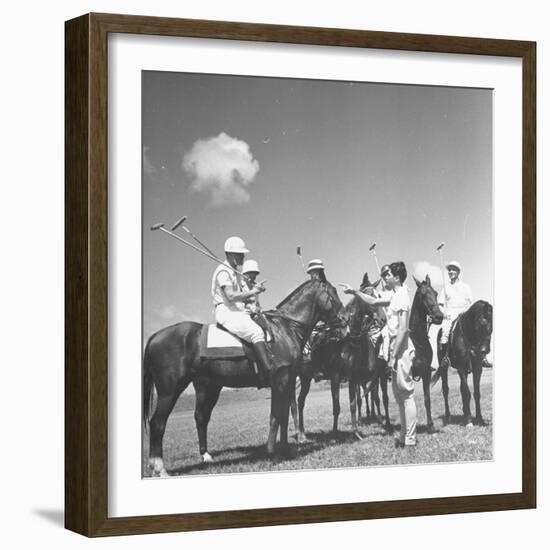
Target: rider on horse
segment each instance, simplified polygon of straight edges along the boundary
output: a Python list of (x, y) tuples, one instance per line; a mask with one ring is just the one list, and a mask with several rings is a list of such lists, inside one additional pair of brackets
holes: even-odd
[[(260, 272), (258, 262), (252, 259), (244, 260), (242, 271), (244, 278), (245, 285), (248, 290), (253, 290), (256, 284), (256, 279)], [(245, 301), (245, 310), (251, 315), (258, 314), (261, 310), (258, 294), (255, 294), (254, 296)]]
[(259, 382), (258, 387), (268, 387), (270, 383), (270, 374), (273, 370), (274, 366), (266, 345), (264, 332), (260, 326), (251, 319), (250, 312), (246, 311), (246, 302), (266, 290), (262, 282), (254, 284), (251, 289), (246, 289), (242, 276), (232, 270), (242, 268), (245, 254), (249, 252), (241, 238), (233, 236), (227, 239), (224, 246), (226, 261), (218, 266), (213, 274), (211, 291), (214, 305), (216, 322), (240, 338), (252, 344), (255, 352), (259, 369)]
[(442, 323), (441, 336), (442, 355), (443, 353), (442, 365), (448, 368), (450, 363), (447, 351), (450, 332), (453, 324), (460, 314), (467, 310), (473, 303), (472, 293), (469, 285), (460, 280), (461, 267), (459, 263), (453, 260), (446, 265), (449, 278), (449, 284), (445, 284), (443, 292), (444, 298), (444, 308), (445, 316)]

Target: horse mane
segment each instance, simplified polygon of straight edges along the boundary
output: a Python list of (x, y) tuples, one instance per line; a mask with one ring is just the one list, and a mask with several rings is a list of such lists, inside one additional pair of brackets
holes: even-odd
[(295, 289), (285, 298), (277, 305), (275, 309), (279, 309), (285, 305), (291, 300), (299, 293), (303, 290), (305, 286), (315, 282), (311, 280), (307, 280)]

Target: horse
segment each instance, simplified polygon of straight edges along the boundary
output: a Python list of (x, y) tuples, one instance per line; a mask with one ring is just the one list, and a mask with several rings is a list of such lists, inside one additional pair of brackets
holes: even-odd
[[(468, 385), (468, 373), (473, 373), (476, 414), (475, 420), (480, 426), (485, 424), (481, 411), (480, 396), (480, 380), (482, 372), (483, 360), (490, 351), (490, 343), (492, 332), (492, 324), (493, 306), (486, 301), (478, 300), (456, 318), (451, 327), (448, 344), (448, 356), (451, 364), (458, 372), (460, 379), (460, 387), (463, 406), (464, 424), (469, 427), (473, 426), (470, 408), (471, 395)], [(448, 383), (448, 367), (442, 364), (444, 353), (440, 342), (442, 333), (440, 329), (437, 339), (439, 367), (434, 376), (432, 386), (441, 378), (442, 382), (442, 391), (445, 405), (444, 424), (449, 423), (450, 413), (448, 399), (449, 388)]]
[(372, 383), (379, 378), (386, 383), (381, 383), (386, 417), (386, 428), (391, 429), (389, 421), (389, 407), (387, 391), (387, 379), (385, 375), (385, 364), (381, 364), (377, 359), (377, 347), (373, 344), (368, 333), (372, 323), (379, 320), (377, 308), (373, 308), (355, 296), (344, 308), (344, 314), (348, 317), (349, 333), (343, 338), (330, 338), (318, 344), (312, 343), (311, 360), (302, 362), (297, 371), (301, 384), (298, 400), (298, 414), (296, 414), (296, 403), (291, 401), (291, 410), (298, 442), (307, 442), (304, 427), (304, 413), (305, 401), (310, 389), (312, 379), (316, 372), (322, 372), (330, 380), (333, 409), (333, 434), (338, 433), (338, 422), (340, 411), (340, 382), (347, 378), (349, 385), (349, 397), (352, 427), (352, 431), (358, 439), (362, 439), (357, 426), (357, 409), (360, 402), (360, 387), (364, 388), (367, 396), (369, 392), (366, 388), (368, 383)]
[[(199, 341), (203, 325), (196, 322), (184, 321), (162, 329), (150, 337), (145, 348), (143, 360), (143, 421), (145, 429), (150, 428), (149, 465), (153, 476), (168, 477), (163, 460), (163, 439), (167, 420), (179, 396), (192, 382), (196, 393), (195, 420), (199, 442), (199, 451), (204, 463), (213, 462), (207, 447), (207, 427), (222, 387), (256, 387), (257, 379), (251, 364), (245, 355), (236, 359), (201, 359)], [(295, 368), (301, 357), (303, 347), (316, 323), (320, 320), (344, 324), (343, 307), (335, 289), (330, 283), (313, 280), (303, 283), (278, 305), (274, 311), (265, 312), (266, 325), (274, 340), (270, 346), (277, 367), (271, 377), (271, 407), (267, 445), (267, 454), (273, 457), (278, 430), (280, 427), (280, 443), (283, 450), (288, 448), (288, 419), (291, 389), (295, 382)], [(158, 393), (155, 413), (150, 417), (153, 389)]]
[(429, 275), (425, 276), (425, 281), (420, 281), (414, 278), (417, 288), (412, 303), (409, 321), (409, 334), (415, 350), (411, 373), (415, 380), (421, 379), (423, 384), (424, 403), (426, 411), (428, 432), (434, 432), (434, 426), (431, 414), (431, 407), (430, 384), (432, 377), (432, 367), (433, 351), (428, 334), (428, 321), (439, 326), (443, 320), (443, 315), (437, 300), (437, 292), (433, 289)]

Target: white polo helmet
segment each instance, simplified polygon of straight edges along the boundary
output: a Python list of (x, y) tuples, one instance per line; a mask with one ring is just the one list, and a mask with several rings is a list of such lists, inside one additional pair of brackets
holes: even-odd
[(319, 259), (313, 259), (308, 262), (307, 271), (306, 269), (307, 273), (314, 270), (324, 270), (325, 268), (323, 261)]
[(250, 259), (245, 261), (244, 260), (242, 271), (243, 274), (253, 272), (259, 273), (260, 271), (257, 261)]
[(224, 250), (226, 252), (241, 253), (245, 254), (249, 252), (245, 245), (245, 242), (240, 237), (236, 236), (232, 236), (225, 241)]
[(458, 261), (454, 260), (447, 263), (446, 268), (448, 269), (452, 267), (456, 268), (460, 273), (462, 270), (461, 266)]

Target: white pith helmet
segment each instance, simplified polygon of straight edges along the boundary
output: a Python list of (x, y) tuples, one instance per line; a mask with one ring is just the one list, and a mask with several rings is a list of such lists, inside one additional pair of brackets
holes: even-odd
[(260, 272), (258, 263), (254, 260), (250, 259), (245, 261), (244, 260), (242, 271), (243, 274), (252, 272), (259, 273)]
[(224, 252), (241, 253), (245, 254), (249, 252), (245, 245), (244, 240), (237, 236), (233, 236), (228, 238), (225, 242), (224, 248)]
[(310, 271), (317, 270), (324, 270), (325, 268), (323, 261), (319, 259), (313, 259), (308, 262), (308, 266), (306, 272), (309, 273)]
[(462, 271), (461, 266), (458, 261), (454, 260), (449, 262), (448, 262), (446, 266), (446, 269), (450, 269), (448, 268), (453, 267), (455, 268), (460, 272)]

